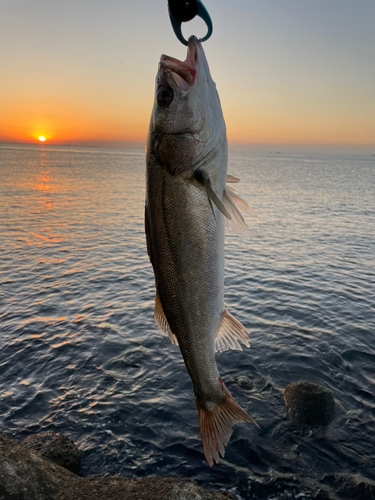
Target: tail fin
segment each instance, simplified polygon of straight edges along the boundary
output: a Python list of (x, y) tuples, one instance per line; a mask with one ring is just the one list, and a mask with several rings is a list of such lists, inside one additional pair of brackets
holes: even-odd
[(225, 449), (231, 436), (234, 423), (242, 421), (250, 422), (259, 427), (257, 423), (237, 404), (226, 387), (223, 385), (226, 393), (226, 397), (223, 403), (218, 406), (213, 410), (208, 410), (196, 400), (196, 404), (198, 412), (203, 449), (205, 457), (209, 465), (212, 466), (214, 461), (218, 464), (219, 458), (218, 451), (224, 458)]

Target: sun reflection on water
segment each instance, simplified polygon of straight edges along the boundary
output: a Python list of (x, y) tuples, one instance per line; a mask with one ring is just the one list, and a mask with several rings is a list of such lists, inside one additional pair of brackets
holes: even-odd
[[(40, 169), (36, 178), (36, 189), (42, 192), (46, 195), (50, 195), (55, 193), (57, 187), (52, 185), (52, 178), (50, 170), (46, 152), (42, 146), (40, 153)], [(52, 206), (51, 198), (43, 197), (38, 200), (43, 210), (51, 210)]]

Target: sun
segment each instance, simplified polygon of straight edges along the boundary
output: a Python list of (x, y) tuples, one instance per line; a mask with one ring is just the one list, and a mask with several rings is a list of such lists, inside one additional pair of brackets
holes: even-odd
[(40, 142), (45, 142), (46, 138), (43, 136), (39, 136), (39, 138), (38, 138)]

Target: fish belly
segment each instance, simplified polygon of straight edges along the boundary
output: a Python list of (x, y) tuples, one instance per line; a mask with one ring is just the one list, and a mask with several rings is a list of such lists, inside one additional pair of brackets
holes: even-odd
[(157, 290), (164, 313), (171, 329), (177, 339), (197, 397), (202, 398), (210, 397), (212, 391), (218, 391), (222, 398), (215, 359), (215, 338), (220, 326), (221, 318), (224, 308), (224, 224), (222, 215), (218, 210), (214, 214), (204, 189), (181, 176), (173, 176), (164, 169), (151, 164), (148, 168), (146, 214), (148, 218), (150, 245), (150, 255), (154, 270)]

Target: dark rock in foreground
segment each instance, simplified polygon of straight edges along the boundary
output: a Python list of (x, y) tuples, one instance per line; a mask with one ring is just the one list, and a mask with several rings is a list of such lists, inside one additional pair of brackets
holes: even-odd
[(285, 389), (284, 394), (285, 404), (296, 421), (301, 424), (313, 426), (327, 426), (333, 420), (334, 414), (334, 400), (332, 395), (329, 391), (314, 384), (303, 382), (289, 384)]
[[(188, 479), (166, 478), (125, 479), (120, 477), (90, 478), (82, 478), (46, 459), (23, 444), (8, 438), (0, 433), (0, 500), (237, 500), (231, 493), (216, 493), (197, 486), (195, 482)], [(257, 479), (253, 478), (248, 485), (250, 497), (261, 500), (301, 498), (315, 500), (375, 500), (375, 482), (358, 474), (328, 474), (319, 480), (307, 477), (298, 477), (294, 474), (277, 473)]]
[(195, 499), (204, 500), (236, 500), (234, 496), (228, 493), (214, 493), (197, 486), (194, 481), (186, 479), (164, 478), (126, 479), (112, 477), (114, 478), (94, 478), (82, 480), (71, 488), (58, 495), (54, 500), (142, 500), (191, 500)]
[(24, 445), (5, 436), (0, 433), (0, 499), (9, 500), (44, 500), (56, 498), (56, 496), (64, 486), (79, 480), (79, 477), (39, 455)]
[(141, 479), (126, 479), (117, 477), (109, 478), (81, 478), (40, 455), (23, 444), (8, 438), (0, 433), (0, 500), (190, 500), (194, 499), (207, 500), (236, 500), (234, 496), (228, 493), (214, 493), (197, 486), (194, 481), (182, 479), (151, 478)]
[(47, 458), (54, 462), (58, 465), (76, 474), (80, 473), (81, 467), (81, 455), (79, 450), (73, 441), (66, 436), (50, 432), (44, 432), (26, 437), (22, 442), (27, 446), (46, 458)]

